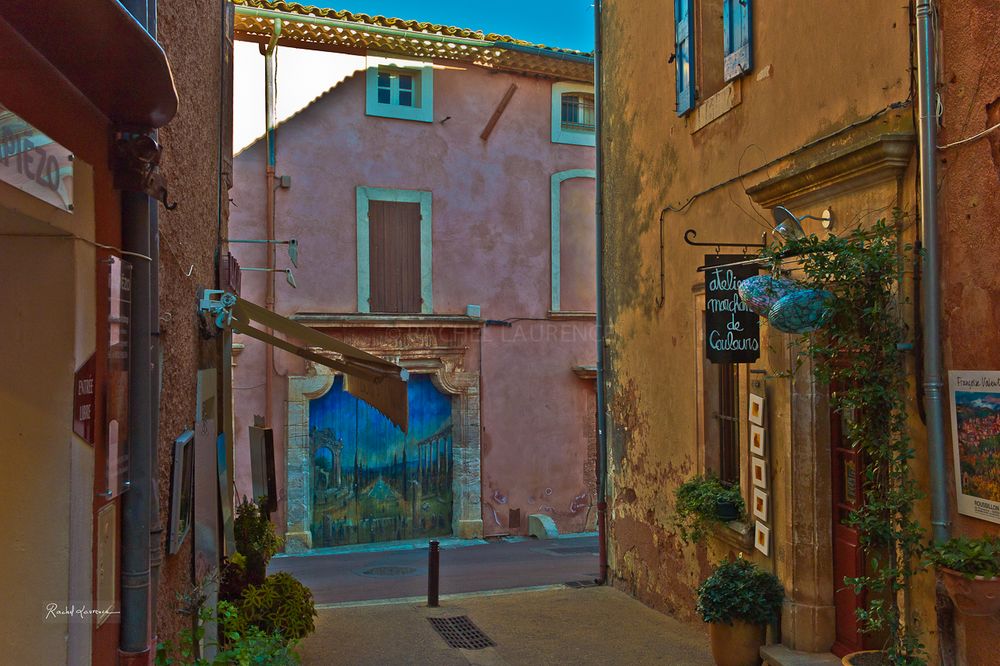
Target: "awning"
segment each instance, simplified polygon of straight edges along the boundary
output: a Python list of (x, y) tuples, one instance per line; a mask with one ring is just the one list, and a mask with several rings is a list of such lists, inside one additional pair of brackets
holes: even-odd
[[(117, 0), (48, 0), (42, 3), (19, 0), (0, 0), (0, 22), (5, 22), (57, 69), (107, 117), (115, 123), (155, 128), (165, 125), (176, 115), (178, 100), (168, 62), (161, 47)], [(3, 48), (0, 52), (0, 64), (9, 56)]]
[[(232, 318), (220, 317), (217, 321), (228, 325), (234, 330), (344, 374), (346, 391), (374, 407), (406, 433), (408, 422), (407, 371), (396, 364), (377, 357), (245, 300), (225, 295), (229, 302), (235, 301), (228, 310)], [(282, 334), (282, 338), (254, 327), (254, 323)], [(322, 352), (333, 353), (332, 358)], [(225, 308), (214, 308), (218, 313)]]

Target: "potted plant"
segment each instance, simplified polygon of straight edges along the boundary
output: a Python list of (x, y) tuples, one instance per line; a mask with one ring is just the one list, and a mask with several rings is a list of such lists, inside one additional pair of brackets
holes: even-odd
[(723, 523), (741, 519), (745, 512), (745, 505), (738, 487), (730, 487), (717, 478), (710, 476), (698, 476), (680, 485), (675, 492), (676, 519), (675, 524), (679, 530), (682, 540), (689, 543), (702, 541), (712, 523)]
[(784, 591), (776, 576), (757, 567), (741, 557), (735, 560), (723, 562), (713, 572), (697, 589), (697, 609), (704, 621), (710, 623), (710, 641), (713, 658), (718, 666), (757, 666), (761, 661), (759, 652), (765, 641), (766, 625), (777, 619), (783, 601)]
[(1000, 613), (1000, 538), (992, 535), (978, 538), (957, 537), (940, 544), (932, 545), (925, 556), (928, 562), (938, 568), (949, 596), (959, 611), (967, 615), (980, 616), (991, 616)]

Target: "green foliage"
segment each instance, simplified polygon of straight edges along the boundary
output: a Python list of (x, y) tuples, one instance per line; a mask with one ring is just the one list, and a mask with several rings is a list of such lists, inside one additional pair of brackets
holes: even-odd
[(252, 625), (267, 633), (277, 632), (286, 637), (300, 639), (313, 631), (316, 612), (311, 591), (300, 582), (288, 573), (281, 572), (267, 576), (262, 585), (250, 585), (244, 589), (240, 598), (237, 602), (240, 617), (238, 626), (245, 627)]
[(913, 622), (906, 622), (900, 604), (901, 592), (908, 588), (922, 549), (923, 530), (913, 517), (913, 505), (923, 495), (910, 469), (914, 454), (907, 425), (906, 399), (908, 386), (903, 353), (897, 345), (906, 341), (906, 327), (901, 313), (904, 270), (913, 248), (900, 245), (898, 224), (879, 221), (869, 229), (856, 229), (842, 237), (830, 235), (822, 240), (815, 235), (788, 241), (782, 249), (767, 248), (762, 255), (771, 259), (776, 272), (785, 253), (801, 257), (801, 269), (794, 276), (808, 288), (825, 289), (835, 294), (823, 330), (801, 337), (801, 354), (812, 359), (815, 378), (831, 386), (831, 406), (844, 416), (844, 436), (866, 463), (862, 482), (863, 504), (849, 515), (848, 523), (858, 530), (860, 543), (869, 562), (863, 577), (845, 579), (845, 583), (864, 595), (865, 606), (857, 612), (862, 631), (887, 635), (885, 658), (894, 665), (924, 664), (922, 647), (914, 634)]
[[(232, 604), (223, 601), (219, 603), (217, 610), (207, 607), (200, 607), (194, 628), (181, 630), (178, 645), (170, 641), (158, 643), (155, 659), (156, 666), (219, 666), (226, 665), (249, 666), (290, 666), (301, 663), (294, 649), (295, 641), (290, 641), (278, 632), (267, 633), (253, 626), (245, 627), (241, 623), (238, 611)], [(223, 641), (214, 645), (218, 650), (214, 659), (210, 660), (200, 656), (200, 645), (205, 635), (204, 624), (216, 620)]]
[(674, 523), (680, 533), (682, 540), (688, 543), (698, 542), (702, 540), (713, 523), (719, 523), (724, 520), (719, 514), (719, 503), (731, 503), (741, 518), (745, 513), (745, 505), (738, 487), (730, 487), (724, 484), (717, 478), (709, 476), (698, 476), (685, 482), (675, 490), (676, 517)]
[(234, 530), (237, 551), (244, 558), (242, 575), (246, 578), (245, 584), (259, 585), (265, 580), (266, 568), (272, 556), (280, 550), (283, 544), (282, 539), (278, 536), (266, 512), (261, 510), (259, 504), (245, 498), (237, 507)]
[(942, 544), (932, 545), (926, 554), (926, 561), (930, 564), (951, 569), (962, 574), (967, 578), (978, 576), (989, 578), (1000, 576), (1000, 536), (985, 536), (980, 538), (956, 537)]
[(705, 622), (732, 624), (736, 619), (752, 624), (766, 624), (777, 619), (784, 596), (784, 590), (776, 576), (761, 570), (752, 563), (741, 558), (719, 564), (711, 575), (697, 589), (697, 609)]

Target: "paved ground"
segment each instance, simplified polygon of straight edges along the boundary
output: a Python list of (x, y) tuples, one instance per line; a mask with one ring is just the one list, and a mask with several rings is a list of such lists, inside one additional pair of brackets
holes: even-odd
[[(298, 646), (304, 666), (336, 664), (347, 666), (428, 665), (441, 666), (474, 664), (479, 666), (573, 664), (615, 665), (668, 664), (678, 666), (712, 666), (706, 634), (701, 626), (682, 624), (639, 603), (627, 595), (609, 587), (561, 588), (553, 590), (462, 595), (443, 599), (437, 610), (413, 603), (363, 604), (319, 610), (315, 632)], [(432, 628), (428, 618), (466, 615), (496, 646), (476, 650), (453, 648)]]
[[(443, 540), (440, 558), (440, 595), (537, 586), (593, 579), (598, 575), (598, 545), (596, 535), (562, 537), (555, 540), (515, 539), (493, 543)], [(392, 545), (393, 550), (376, 550), (366, 547), (331, 550), (326, 554), (272, 558), (269, 572), (285, 571), (292, 574), (312, 590), (315, 602), (320, 605), (369, 600), (419, 597), (425, 600), (427, 589), (427, 555), (426, 542)]]

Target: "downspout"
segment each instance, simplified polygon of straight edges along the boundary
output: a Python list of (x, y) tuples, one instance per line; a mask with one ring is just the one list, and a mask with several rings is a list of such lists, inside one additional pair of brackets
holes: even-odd
[[(157, 625), (158, 591), (163, 555), (163, 536), (164, 528), (161, 518), (160, 487), (159, 480), (159, 440), (160, 402), (162, 383), (162, 354), (160, 338), (159, 239), (158, 214), (159, 210), (157, 204), (153, 203), (149, 208), (151, 269), (150, 274), (150, 348), (152, 375), (150, 379), (150, 486), (151, 497), (150, 504), (150, 631), (151, 644), (156, 645), (158, 633)], [(157, 34), (156, 2), (149, 2), (148, 33), (156, 40)], [(153, 139), (158, 139), (158, 133), (152, 132)]]
[[(152, 427), (153, 358), (152, 283), (158, 267), (152, 260), (136, 259), (132, 263), (130, 330), (130, 361), (128, 373), (128, 427), (130, 482), (127, 491), (122, 494), (122, 513), (121, 618), (119, 646), (121, 664), (148, 663), (151, 650), (150, 629), (153, 623), (150, 602), (151, 517), (153, 508), (152, 487), (153, 453), (155, 446)], [(143, 192), (121, 192), (122, 248), (126, 251), (151, 257), (152, 241), (151, 199)], [(155, 14), (156, 0), (125, 0), (124, 5), (154, 39), (156, 31)]]
[(598, 448), (597, 473), (597, 507), (599, 550), (599, 583), (604, 584), (608, 581), (607, 488), (607, 441), (605, 359), (605, 301), (603, 261), (604, 253), (603, 196), (602, 111), (603, 97), (601, 70), (602, 42), (602, 0), (595, 0), (594, 6), (595, 28), (594, 72), (595, 106), (595, 145), (596, 153), (595, 176), (596, 278), (597, 297), (596, 306), (597, 368), (596, 384), (597, 410), (596, 421)]
[(923, 287), (921, 294), (923, 340), (924, 402), (927, 420), (928, 460), (930, 470), (933, 539), (937, 543), (947, 541), (950, 533), (950, 509), (947, 483), (943, 405), (943, 388), (940, 331), (940, 289), (937, 205), (936, 147), (937, 143), (936, 80), (932, 0), (916, 0), (917, 71), (918, 100), (921, 236), (923, 247), (921, 283)]
[[(270, 311), (274, 311), (275, 293), (274, 271), (275, 261), (274, 244), (270, 241), (274, 240), (275, 190), (275, 168), (276, 158), (275, 135), (275, 96), (276, 91), (275, 68), (275, 50), (282, 26), (282, 19), (275, 18), (272, 38), (266, 48), (262, 48), (265, 59), (265, 140), (267, 157), (265, 177), (266, 187), (265, 237), (268, 242), (265, 245), (267, 271), (266, 276), (265, 308)], [(273, 345), (265, 345), (264, 378), (265, 405), (264, 412), (264, 427), (270, 427), (272, 416), (272, 382), (274, 355)], [(271, 329), (267, 328), (264, 332), (271, 334)]]

